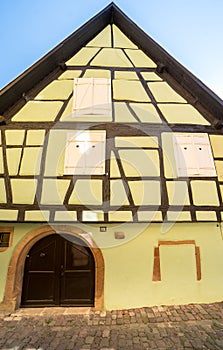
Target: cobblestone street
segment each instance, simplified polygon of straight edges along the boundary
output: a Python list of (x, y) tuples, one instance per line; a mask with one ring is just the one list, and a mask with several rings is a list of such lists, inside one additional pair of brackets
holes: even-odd
[(86, 308), (55, 308), (33, 309), (21, 309), (9, 315), (2, 314), (0, 320), (0, 350), (6, 350), (69, 350), (73, 349), (77, 350), (86, 349), (104, 350), (133, 349), (167, 349), (171, 350), (190, 349), (223, 349), (223, 303), (216, 303), (207, 305), (165, 306), (127, 310), (101, 312)]

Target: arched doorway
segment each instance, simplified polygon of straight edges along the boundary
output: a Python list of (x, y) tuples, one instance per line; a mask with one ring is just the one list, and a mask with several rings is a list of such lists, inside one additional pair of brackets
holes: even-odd
[(24, 272), (21, 305), (23, 307), (64, 306), (94, 306), (95, 274), (95, 269), (94, 258), (89, 247), (83, 241), (76, 237), (71, 235), (49, 235), (39, 240), (30, 250), (26, 257)]
[(94, 257), (95, 269), (95, 280), (94, 303), (95, 309), (102, 310), (104, 307), (104, 261), (102, 253), (95, 243), (90, 234), (77, 227), (70, 225), (45, 225), (29, 233), (19, 242), (14, 250), (9, 264), (3, 300), (0, 304), (0, 310), (3, 311), (11, 312), (20, 307), (21, 303), (23, 280), (26, 256), (34, 245), (41, 239), (50, 235), (64, 235), (68, 234), (83, 240), (90, 249)]

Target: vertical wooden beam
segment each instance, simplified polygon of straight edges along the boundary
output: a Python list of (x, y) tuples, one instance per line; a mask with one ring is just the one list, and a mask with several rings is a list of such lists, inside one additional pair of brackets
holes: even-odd
[(160, 258), (159, 247), (155, 247), (154, 250), (154, 259), (153, 272), (153, 276), (152, 280), (155, 281), (161, 281), (161, 277), (160, 262)]

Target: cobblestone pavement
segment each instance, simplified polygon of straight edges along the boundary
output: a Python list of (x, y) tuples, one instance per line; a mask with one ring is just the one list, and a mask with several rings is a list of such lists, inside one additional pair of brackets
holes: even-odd
[(0, 350), (67, 350), (71, 349), (80, 350), (88, 349), (103, 350), (128, 350), (133, 349), (137, 350), (150, 349), (168, 350), (193, 349), (223, 349), (223, 303), (201, 304), (181, 306), (166, 306), (148, 307), (137, 309), (101, 312), (88, 308), (55, 308), (33, 309), (21, 309), (9, 315), (0, 315)]

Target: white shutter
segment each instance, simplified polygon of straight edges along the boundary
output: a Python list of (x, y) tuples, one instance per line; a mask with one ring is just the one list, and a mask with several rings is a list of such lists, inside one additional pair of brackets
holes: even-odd
[(71, 174), (75, 175), (82, 174), (94, 174), (101, 175), (105, 173), (105, 149), (106, 131), (90, 131), (82, 131), (74, 133), (68, 133), (67, 138), (65, 155), (64, 170), (64, 174)]
[(90, 134), (90, 139), (86, 145), (87, 146), (86, 153), (86, 169), (88, 173), (97, 174), (104, 174), (105, 172), (105, 136), (106, 138), (105, 132), (103, 133), (98, 133)]
[(174, 134), (174, 147), (175, 155), (176, 159), (177, 173), (179, 177), (186, 176), (216, 176), (216, 173), (210, 144), (209, 139), (207, 134)]
[(93, 80), (90, 78), (75, 78), (74, 80), (73, 107), (73, 112), (78, 115), (85, 114), (91, 114), (92, 112), (91, 108), (93, 105)]
[(215, 168), (214, 161), (211, 149), (209, 138), (207, 134), (202, 134), (198, 136), (194, 136), (194, 146), (197, 158), (197, 161), (199, 169), (199, 174), (205, 176), (216, 176), (216, 172)]
[(178, 176), (190, 176), (197, 175), (199, 174), (199, 170), (197, 166), (196, 157), (194, 153), (193, 139), (194, 138), (189, 135), (175, 135), (175, 147), (174, 147), (176, 159), (177, 170)]
[(74, 81), (73, 112), (74, 116), (87, 115), (92, 114), (107, 115), (111, 115), (111, 83), (110, 79), (102, 78), (75, 78)]

